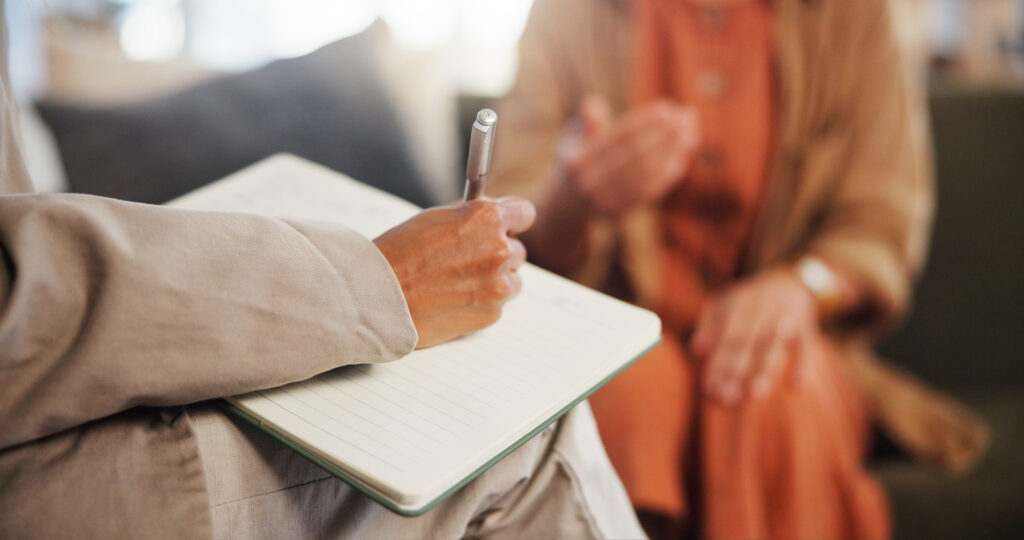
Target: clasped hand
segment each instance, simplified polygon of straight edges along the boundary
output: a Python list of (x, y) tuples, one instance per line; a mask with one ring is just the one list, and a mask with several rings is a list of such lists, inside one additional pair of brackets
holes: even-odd
[(563, 152), (562, 161), (572, 188), (598, 212), (616, 215), (641, 205), (656, 202), (665, 196), (684, 176), (689, 166), (692, 154), (699, 141), (698, 123), (695, 111), (667, 100), (656, 102), (627, 113), (620, 119), (613, 121), (607, 103), (601, 98), (589, 97), (582, 104), (579, 115), (581, 127), (579, 135), (571, 137)]

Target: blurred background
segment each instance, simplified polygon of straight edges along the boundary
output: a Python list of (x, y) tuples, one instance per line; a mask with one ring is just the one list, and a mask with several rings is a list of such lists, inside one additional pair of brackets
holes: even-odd
[[(159, 204), (276, 152), (288, 150), (424, 205), (451, 200), (459, 195), (465, 144), (463, 136), (475, 110), (507, 92), (516, 70), (516, 45), (533, 0), (7, 0), (12, 80), (22, 111), (23, 143), (38, 190), (91, 193)], [(929, 267), (919, 285), (916, 308), (903, 327), (882, 346), (886, 356), (975, 407), (993, 426), (993, 448), (972, 474), (958, 478), (944, 477), (881, 447), (873, 465), (893, 495), (897, 538), (1003, 538), (1019, 536), (1024, 524), (1019, 510), (1024, 500), (1024, 404), (1021, 367), (1024, 356), (1024, 172), (1024, 0), (893, 0), (899, 31), (918, 75), (927, 83), (935, 151), (939, 204)]]

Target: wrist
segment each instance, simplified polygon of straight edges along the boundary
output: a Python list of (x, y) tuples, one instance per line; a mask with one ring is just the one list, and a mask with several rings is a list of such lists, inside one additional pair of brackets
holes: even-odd
[(830, 266), (817, 256), (808, 254), (800, 257), (790, 266), (790, 274), (810, 295), (814, 301), (820, 319), (829, 318), (836, 310), (839, 293), (839, 282), (836, 273)]
[(585, 258), (588, 248), (588, 241), (591, 224), (590, 210), (587, 201), (578, 193), (568, 177), (568, 171), (556, 171), (549, 187), (537, 203), (537, 220), (533, 227), (521, 236), (530, 251), (530, 260), (560, 274), (569, 275)]

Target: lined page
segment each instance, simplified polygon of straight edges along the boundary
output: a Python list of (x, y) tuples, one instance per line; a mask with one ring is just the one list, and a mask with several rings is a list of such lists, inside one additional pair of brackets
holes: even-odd
[[(524, 284), (522, 295), (506, 305), (501, 321), (488, 329), (455, 341), (413, 353), (398, 362), (343, 367), (302, 382), (233, 398), (233, 402), (404, 507), (414, 508), (429, 502), (517, 441), (656, 342), (661, 324), (653, 314), (613, 299), (527, 264), (520, 271)], [(174, 202), (174, 206), (213, 210), (236, 211), (340, 222), (372, 238), (416, 212), (415, 206), (357, 183), (331, 171), (290, 156), (278, 156)]]

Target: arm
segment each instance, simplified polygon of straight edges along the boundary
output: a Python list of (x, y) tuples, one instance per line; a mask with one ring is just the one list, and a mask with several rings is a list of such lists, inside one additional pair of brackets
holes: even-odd
[(600, 221), (615, 222), (632, 210), (657, 202), (684, 178), (692, 153), (698, 142), (696, 114), (686, 108), (667, 101), (654, 102), (638, 108), (613, 121), (607, 104), (601, 98), (587, 97), (578, 116), (581, 129), (568, 132), (564, 137), (554, 185), (540, 202), (541, 218), (529, 234), (535, 257), (557, 271), (568, 273), (584, 264), (592, 240), (591, 235)]
[(871, 333), (897, 318), (907, 304), (911, 284), (922, 263), (932, 210), (932, 190), (921, 102), (900, 54), (885, 1), (873, 1), (868, 8), (855, 10), (857, 17), (845, 22), (855, 33), (835, 54), (837, 97), (829, 114), (830, 127), (804, 154), (803, 171), (836, 178), (823, 198), (820, 220), (810, 227), (802, 256), (815, 257), (831, 269), (833, 284), (825, 299), (800, 279), (790, 264), (764, 269), (713, 298), (703, 312), (693, 339), (694, 353), (708, 362), (703, 385), (711, 394), (731, 403), (746, 395), (764, 395), (773, 387), (789, 357), (795, 358), (798, 378), (806, 376), (808, 355), (802, 354), (820, 334), (822, 324), (839, 327), (845, 332)]
[[(491, 193), (502, 195), (516, 194), (533, 201), (538, 207), (538, 220), (533, 230), (523, 237), (535, 262), (562, 274), (571, 275), (584, 258), (587, 250), (588, 210), (572, 193), (559, 164), (559, 142), (578, 104), (579, 82), (570, 53), (571, 45), (568, 41), (573, 33), (562, 28), (572, 2), (539, 0), (533, 6), (519, 45), (519, 66), (513, 87), (497, 107), (501, 124), (500, 133), (495, 142), (495, 159), (488, 188)], [(559, 233), (571, 253), (563, 253), (546, 240)], [(551, 207), (558, 200), (567, 201), (555, 211)]]
[(409, 352), (417, 343), (417, 334), (396, 279), (383, 255), (367, 240), (345, 229), (245, 215), (191, 212), (75, 195), (17, 195), (0, 197), (0, 241), (5, 263), (0, 271), (6, 285), (0, 292), (0, 389), (0, 448), (16, 444), (138, 405), (172, 405), (225, 396), (296, 381), (348, 363), (394, 360)]
[(923, 266), (934, 208), (934, 197), (923, 89), (918, 86), (897, 40), (887, 2), (874, 0), (864, 9), (858, 10), (857, 35), (843, 52), (839, 95), (832, 114), (832, 129), (824, 136), (823, 151), (815, 152), (818, 162), (810, 161), (805, 166), (835, 168), (837, 180), (822, 213), (822, 219), (809, 238), (806, 252), (818, 257), (836, 272), (841, 290), (827, 316), (853, 331), (874, 333), (892, 324), (907, 308), (913, 281)]
[(579, 278), (590, 257), (603, 251), (601, 244), (610, 240), (608, 227), (631, 210), (657, 201), (682, 178), (698, 138), (696, 114), (684, 107), (667, 102), (650, 103), (614, 120), (608, 104), (600, 96), (589, 96), (576, 108), (581, 96), (580, 63), (589, 61), (572, 56), (573, 39), (582, 39), (580, 30), (565, 32), (566, 24), (588, 24), (580, 19), (597, 7), (579, 3), (546, 1), (536, 3), (520, 44), (520, 65), (516, 83), (499, 108), (501, 117), (505, 119), (504, 135), (497, 139), (495, 180), (494, 187), (498, 192), (523, 194), (538, 205), (538, 223), (524, 236), (534, 262), (564, 275)]
[(300, 380), (346, 364), (395, 360), (419, 345), (429, 345), (485, 327), (498, 319), (502, 304), (518, 291), (516, 270), (526, 253), (510, 235), (529, 227), (533, 208), (522, 200), (487, 202), (425, 211), (372, 242), (345, 228), (247, 215), (176, 210), (79, 195), (0, 195), (0, 248), (4, 256), (0, 280), (0, 449), (137, 406), (175, 405), (247, 392)]

